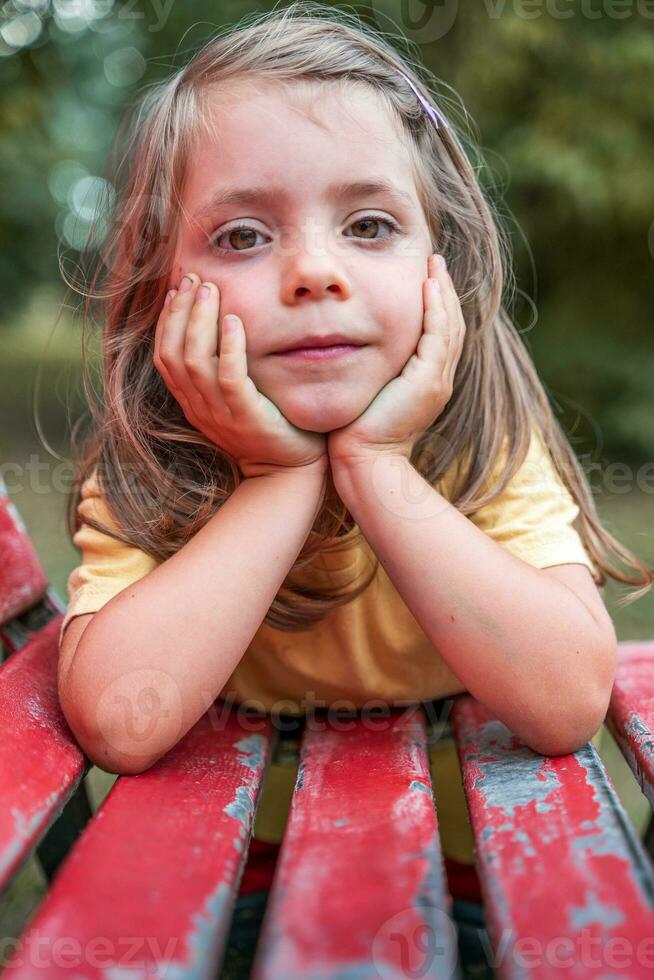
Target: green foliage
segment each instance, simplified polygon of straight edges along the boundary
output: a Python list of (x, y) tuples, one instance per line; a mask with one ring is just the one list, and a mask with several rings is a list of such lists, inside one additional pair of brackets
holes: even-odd
[[(654, 65), (654, 25), (645, 4), (591, 0), (581, 5), (488, 0), (481, 4), (425, 4), (420, 16), (405, 0), (371, 0), (371, 5), (343, 4), (396, 40), (403, 34), (439, 80), (437, 95), (447, 112), (463, 102), (487, 165), (479, 175), (512, 237), (518, 290), (513, 312), (541, 374), (561, 409), (561, 423), (568, 427), (579, 406), (589, 422), (579, 452), (601, 448), (608, 458), (647, 459), (654, 444), (654, 414), (651, 410), (652, 353), (649, 318), (654, 248), (654, 143), (651, 139), (654, 88), (646, 83)], [(83, 6), (97, 15), (86, 23), (74, 18), (83, 5), (9, 0), (0, 16), (0, 272), (5, 323), (11, 323), (36, 285), (61, 283), (59, 261), (74, 263), (84, 227), (72, 189), (82, 176), (105, 176), (107, 153), (120, 116), (146, 86), (166, 76), (219, 27), (274, 4), (199, 0), (190, 6), (166, 0), (121, 4), (107, 0)], [(39, 33), (26, 45), (8, 43), (29, 30)]]

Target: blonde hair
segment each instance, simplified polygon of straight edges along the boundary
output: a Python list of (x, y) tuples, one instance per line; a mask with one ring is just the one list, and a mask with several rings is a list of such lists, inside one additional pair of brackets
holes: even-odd
[[(432, 486), (456, 467), (458, 482), (450, 502), (468, 516), (497, 497), (526, 458), (533, 427), (538, 428), (559, 475), (579, 506), (578, 531), (598, 571), (597, 584), (603, 586), (608, 576), (643, 589), (619, 602), (633, 602), (652, 587), (654, 574), (601, 525), (584, 471), (553, 413), (539, 376), (502, 300), (504, 284), (513, 285), (507, 239), (474, 174), (476, 148), (443, 107), (451, 100), (439, 96), (438, 105), (448, 124), (435, 129), (400, 72), (406, 73), (432, 103), (435, 98), (409, 54), (402, 56), (384, 36), (349, 13), (316, 3), (296, 2), (287, 7), (248, 17), (216, 35), (167, 80), (151, 87), (119, 128), (110, 165), (115, 197), (98, 267), (92, 273), (84, 311), (83, 350), (84, 386), (95, 424), (81, 445), (68, 512), (69, 533), (74, 534), (82, 482), (95, 470), (107, 504), (116, 521), (114, 528), (93, 525), (163, 561), (185, 544), (220, 508), (243, 478), (234, 460), (190, 425), (153, 364), (153, 338), (173, 259), (182, 190), (195, 139), (203, 130), (206, 101), (229, 81), (269, 79), (289, 84), (301, 79), (348, 86), (357, 83), (374, 89), (405, 137), (434, 250), (444, 254), (468, 325), (451, 398), (444, 411), (416, 442), (410, 461)], [(330, 480), (319, 515), (296, 562), (264, 619), (270, 626), (287, 631), (304, 630), (321, 621), (334, 608), (352, 600), (369, 585), (378, 566), (364, 583), (347, 589), (306, 587), (298, 576), (317, 555), (340, 548), (339, 535), (354, 524)], [(96, 400), (87, 376), (85, 342), (87, 313), (93, 298), (100, 303), (102, 400)], [(619, 569), (616, 559), (639, 573), (636, 577)], [(505, 456), (505, 467), (496, 474), (497, 461)]]

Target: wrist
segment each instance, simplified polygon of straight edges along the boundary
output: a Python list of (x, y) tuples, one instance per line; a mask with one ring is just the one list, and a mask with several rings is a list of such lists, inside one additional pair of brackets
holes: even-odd
[(367, 458), (359, 457), (354, 465), (350, 463), (333, 472), (334, 485), (341, 499), (365, 534), (365, 526), (375, 511), (383, 511), (391, 520), (430, 521), (450, 510), (459, 513), (433, 484), (429, 482), (406, 456), (381, 453)]
[(262, 477), (279, 477), (292, 480), (299, 479), (325, 479), (329, 466), (329, 461), (327, 455), (323, 459), (315, 460), (307, 464), (293, 465), (257, 464), (249, 465), (245, 471), (239, 463), (239, 469), (243, 478), (247, 480)]
[(281, 467), (272, 471), (268, 474), (276, 484), (282, 483), (290, 493), (298, 493), (300, 498), (304, 501), (313, 501), (314, 513), (314, 521), (319, 513), (326, 496), (328, 481), (329, 462), (326, 456), (326, 462), (319, 460), (301, 466)]
[(335, 484), (339, 480), (349, 482), (362, 476), (379, 466), (385, 466), (388, 461), (396, 467), (405, 465), (408, 461), (406, 457), (398, 453), (366, 452), (344, 457), (330, 459), (332, 473)]
[(275, 467), (272, 471), (272, 475), (279, 476), (284, 476), (290, 479), (303, 479), (319, 481), (326, 479), (329, 468), (329, 458), (326, 456), (306, 464), (284, 467), (286, 466)]
[(343, 503), (351, 511), (351, 502), (357, 498), (359, 492), (362, 479), (367, 480), (370, 472), (374, 466), (374, 457), (370, 454), (331, 460), (332, 481), (335, 489)]

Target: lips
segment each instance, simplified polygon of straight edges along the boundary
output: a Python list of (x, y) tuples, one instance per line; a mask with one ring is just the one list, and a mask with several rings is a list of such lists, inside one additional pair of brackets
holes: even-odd
[(363, 346), (364, 343), (340, 333), (335, 333), (321, 336), (311, 335), (307, 335), (294, 341), (276, 352), (280, 354), (295, 350), (320, 348), (338, 346)]
[(296, 362), (300, 363), (309, 361), (314, 363), (329, 362), (336, 359), (349, 358), (356, 354), (357, 352), (366, 348), (366, 345), (334, 345), (336, 346), (304, 348), (281, 352), (278, 356), (286, 361), (291, 363)]

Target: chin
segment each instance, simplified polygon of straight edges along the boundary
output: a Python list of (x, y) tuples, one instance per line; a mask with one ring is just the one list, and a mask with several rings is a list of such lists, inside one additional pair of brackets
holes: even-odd
[(359, 392), (357, 397), (348, 398), (339, 393), (338, 397), (310, 399), (289, 397), (288, 392), (274, 401), (291, 424), (301, 429), (321, 433), (327, 433), (350, 424), (365, 410), (370, 401), (372, 396), (362, 400)]

